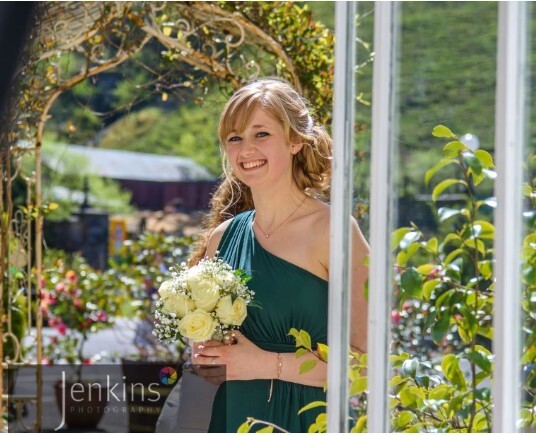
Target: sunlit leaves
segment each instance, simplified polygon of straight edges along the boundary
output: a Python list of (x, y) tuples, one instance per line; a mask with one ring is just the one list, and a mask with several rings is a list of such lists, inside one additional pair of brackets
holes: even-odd
[(455, 139), (456, 137), (449, 128), (443, 125), (439, 125), (433, 128), (432, 135), (439, 138), (448, 138)]
[(421, 294), (421, 290), (422, 280), (421, 276), (417, 270), (413, 268), (410, 268), (403, 273), (400, 278), (401, 287), (406, 297), (410, 297), (419, 298)]
[(433, 189), (432, 196), (433, 201), (436, 201), (439, 196), (440, 195), (447, 189), (452, 186), (458, 184), (462, 185), (467, 188), (467, 182), (463, 180), (455, 179), (448, 179), (441, 182)]
[(455, 355), (449, 354), (444, 357), (441, 365), (443, 373), (448, 380), (455, 386), (463, 392), (466, 388), (466, 381), (463, 373), (459, 365), (459, 360)]

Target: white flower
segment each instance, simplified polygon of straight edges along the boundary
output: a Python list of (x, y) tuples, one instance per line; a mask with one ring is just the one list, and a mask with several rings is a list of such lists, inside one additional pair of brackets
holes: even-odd
[(162, 311), (173, 316), (176, 315), (180, 318), (182, 318), (187, 314), (191, 312), (195, 309), (195, 304), (193, 300), (179, 293), (175, 293), (163, 298), (163, 304)]
[(216, 282), (221, 286), (219, 287), (226, 289), (235, 285), (236, 277), (232, 272), (225, 270), (223, 270), (215, 276), (215, 277)]
[(173, 280), (167, 280), (161, 283), (158, 291), (159, 295), (163, 298), (175, 292)]
[(205, 341), (211, 338), (217, 325), (216, 321), (205, 311), (201, 309), (198, 309), (193, 312), (188, 314), (180, 321), (178, 326), (179, 332), (182, 336), (197, 341)]
[(232, 299), (230, 295), (222, 298), (219, 302), (217, 307), (216, 312), (221, 322), (228, 325), (240, 326), (246, 318), (247, 314), (247, 306), (244, 300), (240, 297), (236, 298), (233, 303)]
[(216, 306), (220, 297), (219, 286), (216, 282), (203, 274), (198, 265), (188, 271), (186, 280), (196, 307), (204, 310), (208, 312), (212, 311)]

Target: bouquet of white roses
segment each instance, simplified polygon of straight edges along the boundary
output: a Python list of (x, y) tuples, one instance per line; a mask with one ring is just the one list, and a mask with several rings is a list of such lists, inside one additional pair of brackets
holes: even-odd
[(160, 298), (156, 303), (154, 335), (160, 340), (172, 340), (185, 337), (197, 341), (205, 341), (211, 339), (222, 340), (224, 335), (228, 330), (237, 329), (245, 320), (247, 313), (247, 306), (252, 303), (254, 292), (247, 287), (248, 278), (243, 270), (234, 270), (223, 260), (217, 257), (210, 259), (206, 258), (202, 260), (195, 266), (188, 268), (184, 262), (178, 267), (171, 268), (172, 278), (162, 283), (159, 289)]

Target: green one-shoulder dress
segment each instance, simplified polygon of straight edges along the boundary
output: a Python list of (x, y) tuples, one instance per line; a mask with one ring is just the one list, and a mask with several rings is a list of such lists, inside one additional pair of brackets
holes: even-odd
[[(253, 278), (247, 284), (255, 293), (255, 299), (262, 307), (248, 307), (248, 315), (241, 328), (241, 332), (256, 345), (265, 350), (282, 353), (295, 351), (295, 340), (287, 334), (291, 328), (303, 329), (310, 333), (314, 348), (319, 343), (327, 343), (327, 323), (328, 281), (265, 250), (257, 240), (253, 231), (254, 209), (237, 215), (225, 231), (218, 249), (219, 255), (235, 269), (242, 269)], [(322, 388), (278, 380), (274, 381), (272, 399), (268, 402), (271, 380), (252, 380), (248, 381), (227, 381), (220, 385), (214, 400), (209, 432), (236, 432), (239, 426), (249, 417), (271, 422), (291, 432), (306, 432), (319, 413), (326, 410), (321, 407), (306, 411), (298, 416), (299, 409), (311, 402), (327, 399)]]

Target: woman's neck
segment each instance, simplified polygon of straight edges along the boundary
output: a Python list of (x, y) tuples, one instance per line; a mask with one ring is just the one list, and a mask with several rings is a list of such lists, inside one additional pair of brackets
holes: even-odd
[(305, 193), (298, 188), (294, 183), (290, 188), (286, 189), (275, 188), (267, 190), (263, 189), (262, 191), (252, 190), (252, 195), (255, 208), (255, 219), (258, 223), (265, 231), (269, 231), (279, 224), (298, 208), (302, 205), (305, 199)]

